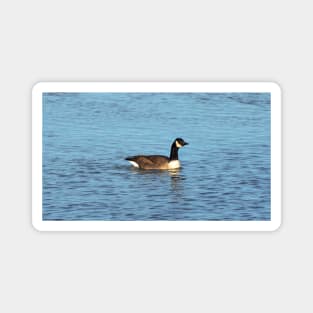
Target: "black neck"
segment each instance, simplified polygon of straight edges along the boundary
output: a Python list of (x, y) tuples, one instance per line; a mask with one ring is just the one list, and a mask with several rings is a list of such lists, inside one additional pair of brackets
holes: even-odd
[(174, 142), (171, 147), (170, 160), (178, 160), (178, 148), (176, 147), (176, 143)]

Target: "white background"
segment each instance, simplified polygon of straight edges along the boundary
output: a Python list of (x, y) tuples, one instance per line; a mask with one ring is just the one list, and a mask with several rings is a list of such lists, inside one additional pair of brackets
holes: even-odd
[[(1, 312), (187, 312), (312, 312), (312, 216), (312, 95), (312, 5), (310, 1), (172, 1), (168, 0), (148, 1), (12, 1), (2, 0), (0, 4), (0, 52), (1, 104), (0, 108), (1, 172), (0, 262)], [(283, 92), (283, 223), (279, 231), (271, 233), (39, 233), (31, 227), (31, 88), (37, 81), (275, 81), (281, 85)]]

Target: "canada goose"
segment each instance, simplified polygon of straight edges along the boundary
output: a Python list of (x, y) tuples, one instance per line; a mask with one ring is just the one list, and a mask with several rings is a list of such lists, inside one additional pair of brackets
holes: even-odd
[(134, 166), (141, 169), (149, 169), (147, 170), (156, 169), (160, 169), (164, 170), (171, 169), (176, 169), (180, 167), (180, 163), (178, 159), (178, 149), (188, 144), (181, 138), (176, 138), (172, 144), (171, 147), (170, 157), (159, 155), (138, 155), (125, 158), (128, 161)]

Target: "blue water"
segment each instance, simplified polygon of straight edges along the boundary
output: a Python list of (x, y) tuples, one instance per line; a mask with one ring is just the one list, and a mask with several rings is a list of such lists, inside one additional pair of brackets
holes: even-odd
[[(242, 220), (270, 220), (270, 93), (45, 93), (43, 99), (43, 220)], [(146, 171), (133, 168), (124, 158), (129, 155), (144, 154), (160, 154), (169, 155), (170, 144), (177, 137), (181, 137), (191, 144), (179, 150), (182, 169), (175, 171)]]

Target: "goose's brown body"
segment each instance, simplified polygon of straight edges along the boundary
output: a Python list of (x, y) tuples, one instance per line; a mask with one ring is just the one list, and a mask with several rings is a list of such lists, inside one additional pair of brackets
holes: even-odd
[(126, 160), (133, 162), (138, 165), (137, 167), (144, 169), (164, 169), (164, 170), (168, 169), (172, 169), (179, 168), (181, 163), (177, 160), (170, 161), (170, 158), (166, 157), (167, 156), (155, 155), (146, 156), (144, 155), (139, 155), (132, 157), (126, 158)]

